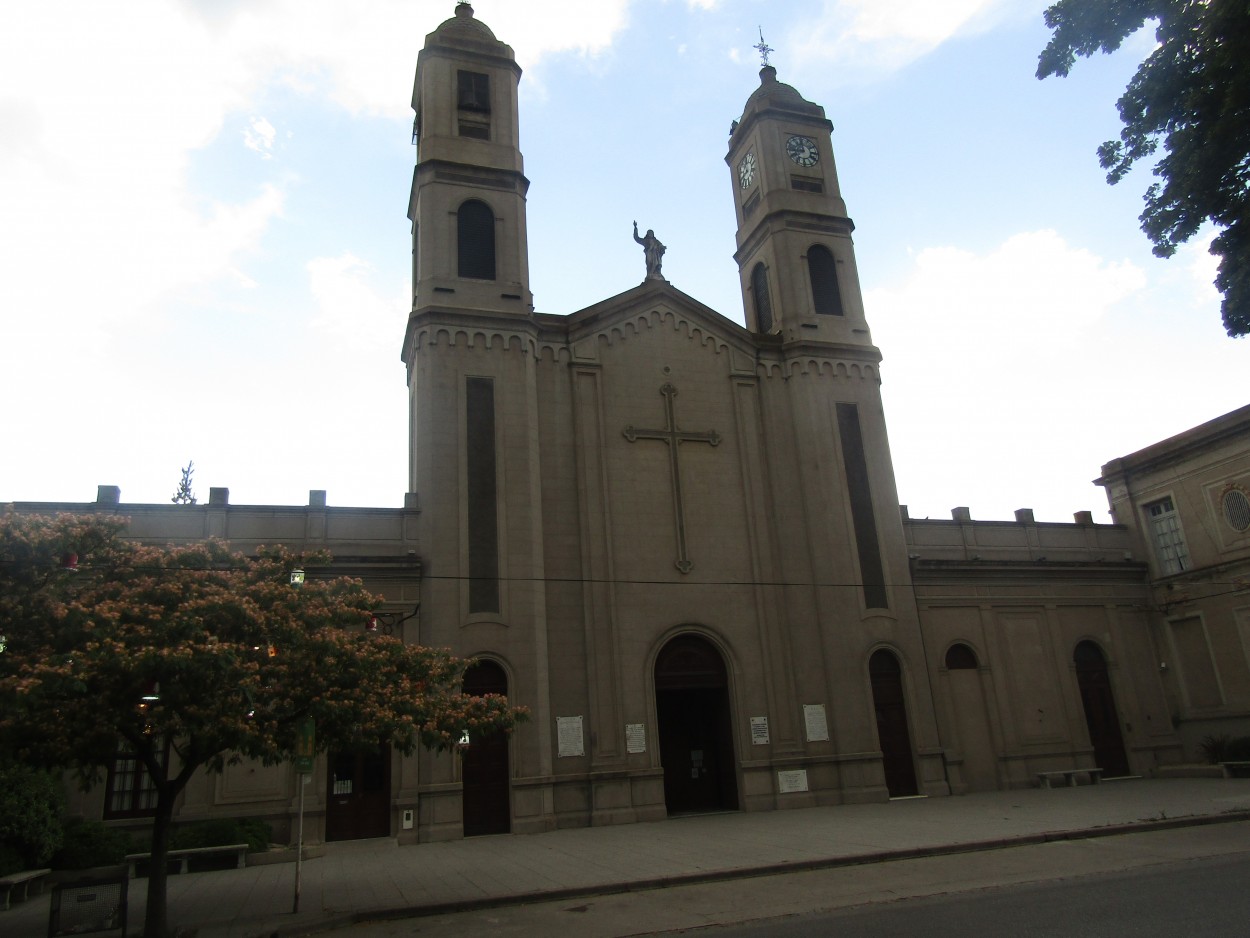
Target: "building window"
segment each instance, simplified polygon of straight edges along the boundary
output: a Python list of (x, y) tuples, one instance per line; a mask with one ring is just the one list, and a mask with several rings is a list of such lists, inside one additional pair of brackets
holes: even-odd
[(807, 261), (815, 312), (818, 314), (842, 316), (843, 312), (834, 258), (828, 249), (820, 245), (814, 245), (808, 250)]
[(945, 657), (945, 666), (949, 670), (977, 669), (979, 663), (975, 653), (968, 645), (961, 643), (956, 643), (949, 648)]
[(495, 222), (493, 213), (489, 206), (479, 200), (469, 200), (462, 204), (458, 212), (458, 276), (466, 278), (492, 280), (496, 279), (495, 238)]
[(462, 110), (469, 110), (487, 114), (491, 112), (489, 78), (487, 74), (458, 70), (458, 107)]
[(1179, 517), (1176, 512), (1170, 496), (1144, 506), (1158, 563), (1164, 575), (1179, 573), (1191, 567), (1180, 524)]
[[(119, 744), (118, 751), (108, 772), (104, 816), (109, 818), (154, 816), (157, 806), (157, 791), (155, 783), (146, 766), (131, 746), (124, 741)], [(159, 765), (165, 766), (168, 755), (168, 746), (157, 741), (153, 746), (154, 754)]]
[(466, 478), (469, 591), (469, 613), (500, 612), (498, 536), (498, 511), (494, 392), (492, 378), (468, 377), (466, 381)]
[(1238, 488), (1230, 488), (1224, 494), (1221, 501), (1224, 517), (1228, 524), (1237, 532), (1244, 532), (1250, 529), (1250, 501), (1245, 492)]
[(754, 268), (751, 275), (751, 286), (752, 298), (756, 313), (757, 325), (757, 331), (761, 333), (771, 332), (773, 328), (773, 320), (767, 270), (763, 263), (758, 263)]
[(875, 521), (868, 466), (857, 407), (854, 403), (836, 403), (836, 412), (839, 432), (842, 444), (844, 470), (851, 507), (852, 522), (857, 546), (865, 605), (869, 608), (888, 608), (888, 596)]

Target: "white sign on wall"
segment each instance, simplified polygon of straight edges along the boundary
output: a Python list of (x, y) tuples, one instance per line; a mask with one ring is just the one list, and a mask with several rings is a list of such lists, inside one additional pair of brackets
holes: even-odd
[(805, 769), (778, 771), (778, 791), (783, 794), (788, 793), (805, 792), (809, 791), (807, 773)]
[(557, 726), (558, 757), (584, 756), (583, 729), (583, 717), (579, 716), (561, 717), (556, 718)]
[(638, 723), (636, 724), (625, 724), (627, 751), (629, 753), (642, 753), (646, 751), (646, 739), (645, 724)]
[(770, 742), (768, 719), (766, 716), (756, 716), (750, 718), (751, 741), (753, 745), (768, 745)]
[(825, 707), (823, 704), (808, 704), (803, 707), (807, 741), (811, 742), (818, 741), (828, 741), (829, 737)]

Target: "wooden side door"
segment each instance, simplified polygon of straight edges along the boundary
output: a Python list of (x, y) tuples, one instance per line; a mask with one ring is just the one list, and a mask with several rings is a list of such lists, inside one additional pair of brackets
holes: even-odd
[(328, 759), (326, 841), (350, 840), (390, 836), (390, 747), (383, 745), (374, 749), (354, 751), (350, 750), (330, 753)]
[[(464, 837), (510, 832), (510, 786), (509, 741), (507, 734), (495, 733), (487, 735), (471, 735), (468, 745), (461, 749), (462, 795), (462, 820)], [(490, 661), (481, 661), (466, 672), (463, 687), (464, 693), (479, 696), (492, 693), (507, 695), (507, 675), (499, 665)]]
[(901, 670), (898, 659), (888, 651), (880, 650), (873, 654), (869, 666), (879, 742), (883, 756), (883, 768), (889, 797), (915, 796), (918, 790), (909, 732)]
[(1091, 641), (1083, 641), (1077, 645), (1074, 655), (1078, 685), (1096, 763), (1103, 771), (1105, 777), (1123, 777), (1131, 773), (1121, 731), (1119, 717), (1105, 657), (1099, 647)]

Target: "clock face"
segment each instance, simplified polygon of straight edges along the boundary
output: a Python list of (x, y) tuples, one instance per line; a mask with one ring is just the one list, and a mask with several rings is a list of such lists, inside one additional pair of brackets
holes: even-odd
[(756, 170), (756, 159), (753, 152), (749, 152), (743, 159), (739, 165), (738, 171), (739, 175), (740, 187), (743, 189), (750, 187), (753, 182)]
[(817, 163), (819, 159), (819, 154), (815, 141), (808, 137), (795, 135), (788, 138), (786, 145), (786, 151), (791, 160), (801, 166), (810, 167)]

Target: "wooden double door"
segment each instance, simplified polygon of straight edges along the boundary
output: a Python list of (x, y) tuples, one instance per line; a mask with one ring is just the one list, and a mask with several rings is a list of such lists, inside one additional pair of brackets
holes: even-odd
[(720, 652), (704, 639), (689, 635), (676, 637), (661, 652), (656, 662), (655, 677), (659, 748), (663, 768), (666, 807), (670, 815), (678, 814), (738, 809), (736, 766), (732, 735), (727, 672)]

